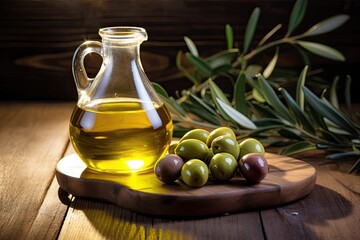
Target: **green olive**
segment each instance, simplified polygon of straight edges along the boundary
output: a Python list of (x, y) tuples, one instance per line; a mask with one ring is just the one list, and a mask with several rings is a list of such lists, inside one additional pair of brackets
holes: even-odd
[(214, 154), (221, 153), (228, 153), (234, 156), (235, 159), (237, 159), (239, 155), (240, 151), (239, 145), (238, 145), (237, 141), (232, 138), (231, 136), (223, 135), (216, 138), (212, 141), (211, 148)]
[(228, 153), (219, 153), (214, 155), (210, 162), (209, 168), (212, 175), (215, 179), (223, 181), (227, 181), (231, 179), (235, 174), (238, 168), (238, 164), (236, 158), (235, 160), (234, 156)]
[(178, 141), (180, 142), (187, 139), (196, 139), (201, 141), (205, 143), (206, 143), (207, 137), (209, 136), (209, 132), (207, 130), (201, 129), (194, 129), (189, 131)]
[(209, 149), (205, 143), (199, 140), (195, 139), (188, 139), (181, 141), (178, 145), (174, 150), (175, 154), (182, 158), (185, 162), (189, 160), (190, 159), (201, 159), (199, 160), (205, 161), (207, 156), (209, 152)]
[(243, 157), (244, 156), (249, 153), (257, 153), (263, 155), (265, 154), (265, 150), (263, 145), (257, 140), (253, 138), (249, 138), (247, 139), (246, 139), (239, 144), (240, 152), (239, 158)]
[(181, 173), (181, 178), (183, 182), (187, 185), (191, 187), (200, 187), (206, 184), (206, 183), (208, 179), (209, 171), (207, 166), (202, 160), (196, 159), (192, 159), (188, 161), (182, 166)]
[(226, 135), (231, 137), (236, 140), (236, 136), (232, 129), (231, 129), (227, 127), (219, 127), (210, 132), (210, 133), (206, 141), (206, 145), (207, 143), (208, 147), (211, 147), (211, 144), (213, 140), (219, 136)]

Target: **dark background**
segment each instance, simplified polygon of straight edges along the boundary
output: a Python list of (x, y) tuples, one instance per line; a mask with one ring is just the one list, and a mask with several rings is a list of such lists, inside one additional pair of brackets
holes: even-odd
[[(141, 53), (142, 63), (150, 80), (162, 84), (172, 95), (176, 89), (190, 86), (190, 82), (183, 78), (175, 66), (175, 57), (178, 50), (187, 50), (182, 36), (187, 35), (194, 40), (202, 56), (206, 56), (226, 48), (224, 28), (227, 23), (232, 25), (235, 35), (235, 40), (241, 44), (249, 16), (255, 7), (260, 7), (261, 14), (253, 43), (254, 47), (265, 34), (279, 23), (284, 25), (279, 37), (286, 31), (288, 20), (295, 0), (260, 1), (242, 0), (79, 0), (49, 0), (0, 1), (0, 100), (73, 100), (77, 98), (75, 86), (71, 71), (72, 56), (77, 46), (85, 40), (100, 40), (97, 32), (100, 27), (127, 25), (145, 27), (150, 39), (142, 44)], [(307, 40), (323, 43), (338, 49), (345, 55), (346, 61), (341, 63), (310, 55), (314, 68), (324, 68), (321, 76), (331, 81), (336, 74), (340, 76), (340, 87), (342, 87), (347, 73), (353, 78), (352, 97), (354, 102), (359, 102), (360, 97), (357, 93), (359, 88), (359, 45), (360, 30), (357, 24), (359, 20), (360, 1), (354, 0), (309, 0), (307, 11), (304, 19), (296, 33), (300, 33), (318, 22), (336, 14), (345, 13), (350, 15), (351, 19), (339, 29), (321, 36), (312, 37)], [(281, 45), (278, 67), (288, 67), (300, 72), (304, 65), (293, 47)], [(86, 64), (90, 75), (94, 75), (101, 60), (98, 56), (94, 55), (87, 58)], [(258, 61), (265, 64), (272, 58), (273, 50), (264, 53)]]

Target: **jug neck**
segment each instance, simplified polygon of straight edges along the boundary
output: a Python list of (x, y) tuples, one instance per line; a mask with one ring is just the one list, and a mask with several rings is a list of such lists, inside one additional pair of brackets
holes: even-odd
[(99, 29), (99, 34), (102, 38), (103, 46), (103, 55), (104, 61), (111, 59), (117, 62), (132, 62), (132, 60), (139, 61), (140, 44), (147, 39), (147, 34), (145, 29), (137, 27), (110, 27), (106, 28)]
[(118, 44), (118, 43), (110, 41), (103, 41), (103, 56), (105, 61), (108, 60), (119, 62), (118, 61), (124, 62), (129, 61), (129, 62), (133, 60), (138, 61), (140, 60), (140, 43), (133, 44), (124, 46)]

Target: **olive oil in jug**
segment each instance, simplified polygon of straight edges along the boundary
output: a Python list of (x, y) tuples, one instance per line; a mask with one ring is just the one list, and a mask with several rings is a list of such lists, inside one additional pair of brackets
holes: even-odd
[(92, 169), (103, 171), (124, 173), (136, 170), (145, 171), (151, 169), (156, 161), (165, 154), (171, 141), (172, 123), (168, 112), (164, 106), (157, 106), (153, 110), (145, 111), (141, 106), (141, 102), (129, 99), (127, 100), (116, 101), (107, 99), (106, 101), (102, 101), (92, 102), (91, 106), (87, 106), (83, 109), (78, 107), (74, 110), (70, 123), (70, 131), (71, 141), (76, 151), (84, 162)]

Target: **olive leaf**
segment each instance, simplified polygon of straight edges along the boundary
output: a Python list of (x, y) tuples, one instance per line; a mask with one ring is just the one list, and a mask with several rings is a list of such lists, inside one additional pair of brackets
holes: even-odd
[(259, 8), (255, 8), (252, 13), (249, 19), (248, 23), (246, 27), (243, 46), (243, 51), (244, 53), (247, 52), (251, 42), (254, 35), (255, 30), (257, 26), (257, 24), (259, 17), (260, 13), (260, 9)]
[(285, 124), (289, 122), (285, 121), (277, 114), (275, 112), (269, 105), (265, 104), (259, 104), (255, 102), (252, 106), (253, 108), (254, 116), (255, 114), (257, 118), (266, 118), (277, 119), (283, 124)]
[(216, 98), (218, 98), (228, 105), (232, 105), (231, 104), (228, 99), (224, 93), (217, 85), (214, 81), (210, 79), (209, 83), (210, 85), (210, 89), (213, 101), (216, 103)]
[(256, 125), (249, 119), (244, 115), (239, 112), (238, 111), (222, 101), (220, 98), (216, 98), (216, 102), (220, 105), (219, 106), (230, 118), (241, 126), (247, 129), (256, 129)]
[(184, 39), (187, 46), (189, 50), (192, 54), (193, 55), (197, 57), (199, 56), (197, 48), (193, 41), (188, 37), (186, 36), (185, 35)]
[(228, 49), (232, 49), (233, 47), (234, 39), (233, 34), (233, 30), (231, 26), (232, 25), (227, 24), (225, 28), (225, 31), (227, 43), (227, 47)]
[(360, 154), (360, 138), (358, 139), (353, 139), (351, 140), (352, 144), (352, 147), (353, 151), (354, 151)]
[(212, 114), (214, 115), (212, 116), (217, 116), (217, 115), (216, 111), (212, 108), (200, 98), (195, 95), (192, 93), (190, 93), (191, 100), (192, 98), (194, 103), (194, 101), (196, 102), (209, 112)]
[(340, 14), (331, 17), (316, 24), (304, 33), (305, 35), (310, 36), (318, 35), (326, 33), (332, 31), (342, 25), (350, 18), (349, 15), (344, 14)]
[(331, 104), (336, 108), (339, 109), (339, 103), (337, 95), (337, 88), (339, 80), (339, 76), (336, 76), (334, 79), (330, 88), (330, 94), (329, 92)]
[(326, 141), (337, 144), (341, 144), (343, 141), (338, 137), (339, 136), (327, 130), (327, 127), (328, 126), (317, 129), (324, 140), (328, 140)]
[(259, 91), (257, 88), (253, 88), (252, 91), (252, 97), (257, 101), (261, 103), (265, 103), (266, 101), (263, 96)]
[(271, 74), (275, 68), (276, 63), (277, 63), (279, 52), (279, 48), (277, 47), (274, 55), (272, 59), (269, 63), (268, 65), (263, 72), (264, 79), (265, 78), (269, 78)]
[(288, 28), (286, 36), (290, 36), (292, 32), (296, 29), (303, 19), (304, 16), (306, 11), (307, 4), (307, 0), (297, 0), (292, 10), (290, 17)]
[(234, 88), (234, 94), (235, 109), (237, 110), (246, 116), (248, 116), (248, 110), (246, 104), (245, 93), (246, 89), (246, 77), (244, 73), (242, 72), (238, 75)]
[(186, 117), (187, 115), (185, 111), (182, 106), (177, 103), (176, 101), (171, 98), (168, 98), (163, 95), (159, 94), (161, 95), (159, 95), (162, 100), (165, 104), (168, 109), (172, 112), (180, 116), (181, 117)]
[(281, 152), (282, 155), (292, 155), (306, 151), (311, 150), (317, 149), (315, 148), (317, 147), (313, 144), (309, 142), (305, 141), (302, 141), (295, 143), (283, 149)]
[(186, 102), (183, 104), (185, 104), (188, 110), (189, 111), (199, 117), (199, 118), (209, 122), (216, 125), (219, 125), (220, 123), (214, 116), (205, 109), (204, 109), (202, 105), (200, 105), (195, 102), (188, 103)]
[(345, 152), (329, 154), (326, 157), (326, 159), (337, 160), (347, 159), (356, 157), (360, 157), (360, 154), (359, 153), (350, 151), (351, 152)]
[(283, 122), (278, 119), (274, 118), (261, 118), (257, 119), (254, 119), (253, 121), (256, 126), (261, 127), (259, 126), (264, 126), (277, 125), (284, 126)]
[(345, 86), (345, 102), (347, 109), (351, 116), (352, 111), (351, 96), (350, 91), (351, 93), (350, 89), (351, 83), (351, 78), (349, 75), (346, 77)]
[(281, 124), (277, 124), (279, 125), (269, 125), (261, 127), (257, 127), (256, 129), (249, 132), (248, 135), (250, 137), (254, 137), (258, 136), (262, 133), (266, 132), (270, 130), (276, 131), (282, 128), (284, 126)]
[(350, 136), (350, 134), (346, 131), (345, 131), (341, 129), (337, 127), (339, 126), (332, 126), (330, 125), (334, 123), (329, 123), (328, 128), (331, 133), (335, 133), (337, 135), (346, 135)]
[(291, 96), (286, 89), (282, 88), (281, 91), (284, 98), (288, 105), (292, 110), (298, 121), (306, 130), (312, 133), (316, 132), (313, 126), (310, 121), (306, 115), (301, 109), (296, 102)]
[(304, 85), (303, 89), (305, 96), (306, 101), (308, 102), (316, 112), (316, 114), (322, 117), (329, 119), (344, 130), (355, 136), (358, 136), (357, 130), (353, 124), (344, 116), (340, 114), (332, 107), (326, 103), (321, 99), (320, 99), (306, 87)]
[(293, 120), (289, 112), (284, 105), (280, 100), (278, 96), (267, 81), (264, 78), (260, 73), (258, 76), (259, 84), (260, 88), (259, 89), (267, 103), (274, 108), (275, 112), (281, 116), (283, 118), (289, 122), (293, 122)]
[(167, 98), (169, 98), (169, 96), (166, 91), (160, 84), (153, 82), (152, 81), (152, 85), (157, 93)]
[(196, 56), (191, 53), (187, 53), (186, 55), (189, 60), (197, 69), (203, 73), (208, 77), (210, 77), (212, 74), (212, 70), (211, 68), (206, 61), (201, 58)]
[(308, 67), (309, 66), (305, 66), (300, 75), (297, 83), (296, 94), (296, 101), (299, 106), (300, 110), (303, 111), (304, 111), (304, 95), (302, 87), (304, 86), (306, 78)]
[(279, 132), (279, 135), (288, 139), (296, 140), (301, 141), (302, 141), (305, 139), (301, 137), (299, 130), (290, 128), (281, 128), (283, 129), (279, 129), (278, 134)]
[(330, 59), (338, 61), (345, 61), (345, 59), (344, 55), (337, 50), (333, 48), (323, 44), (313, 42), (303, 41), (296, 41), (297, 44), (309, 51), (317, 55)]
[(213, 74), (216, 75), (221, 75), (225, 76), (231, 80), (231, 81), (233, 80), (231, 76), (228, 72), (228, 71), (232, 69), (232, 66), (229, 64), (224, 64), (226, 65), (222, 65), (217, 67), (213, 69)]
[(219, 104), (219, 102), (215, 99), (219, 99), (227, 105), (231, 105), (229, 101), (221, 89), (211, 80), (209, 82), (210, 86), (210, 90), (212, 99), (216, 107), (219, 111), (221, 115), (224, 119), (228, 120), (232, 119), (228, 115)]
[(231, 68), (231, 64), (232, 60), (236, 55), (239, 51), (239, 49), (228, 49), (223, 51), (222, 51), (211, 56), (207, 58), (206, 59), (207, 64), (213, 69), (226, 65), (229, 65)]

